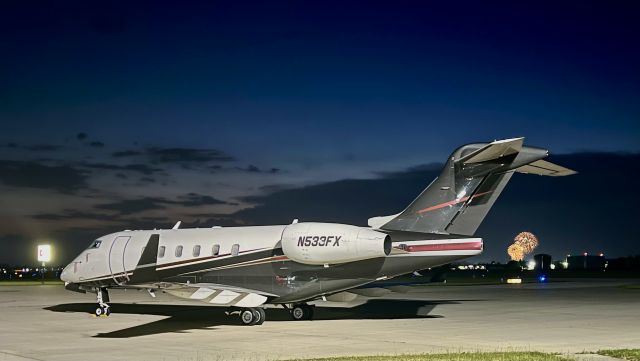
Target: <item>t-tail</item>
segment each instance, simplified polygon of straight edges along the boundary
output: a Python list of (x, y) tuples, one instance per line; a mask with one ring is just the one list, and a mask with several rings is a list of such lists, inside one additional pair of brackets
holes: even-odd
[(564, 176), (573, 174), (577, 172), (543, 160), (548, 154), (547, 150), (523, 145), (524, 137), (496, 141), (489, 143), (480, 143), (464, 145), (453, 152), (446, 163), (440, 175), (401, 213), (389, 216), (369, 218), (369, 225), (374, 228), (383, 230), (446, 234), (473, 235), (510, 179), (514, 172), (526, 173), (550, 176)]

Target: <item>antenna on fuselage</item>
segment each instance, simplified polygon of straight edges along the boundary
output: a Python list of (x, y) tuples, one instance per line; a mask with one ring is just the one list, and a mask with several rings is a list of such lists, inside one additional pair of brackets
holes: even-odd
[(181, 225), (181, 221), (178, 221), (173, 227), (172, 229), (174, 230), (179, 229), (180, 225)]

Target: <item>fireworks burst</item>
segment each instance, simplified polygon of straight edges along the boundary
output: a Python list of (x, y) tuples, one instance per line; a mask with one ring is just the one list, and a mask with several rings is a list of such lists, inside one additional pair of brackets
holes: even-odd
[(539, 244), (538, 240), (536, 236), (529, 232), (521, 232), (514, 238), (515, 244), (519, 244), (523, 249), (525, 254), (531, 253)]
[(522, 261), (526, 255), (530, 253), (538, 246), (539, 242), (536, 236), (529, 232), (520, 232), (514, 239), (514, 243), (508, 247), (507, 252), (511, 259), (517, 261)]
[(522, 261), (524, 258), (524, 251), (522, 247), (518, 244), (514, 243), (508, 247), (507, 252), (511, 259), (515, 261)]

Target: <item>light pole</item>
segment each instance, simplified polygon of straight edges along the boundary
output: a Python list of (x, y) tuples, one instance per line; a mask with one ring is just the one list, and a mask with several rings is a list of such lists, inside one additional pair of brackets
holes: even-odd
[(38, 253), (37, 255), (38, 261), (42, 262), (41, 277), (41, 282), (43, 286), (44, 284), (44, 276), (45, 268), (46, 264), (45, 263), (50, 261), (51, 259), (51, 246), (47, 244), (48, 245), (38, 245)]

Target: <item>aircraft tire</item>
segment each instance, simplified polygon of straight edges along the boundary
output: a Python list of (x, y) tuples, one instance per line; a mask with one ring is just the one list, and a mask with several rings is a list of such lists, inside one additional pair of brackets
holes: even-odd
[(266, 313), (264, 309), (260, 307), (256, 308), (256, 309), (260, 315), (260, 317), (259, 321), (255, 324), (259, 325), (263, 324), (266, 320)]
[(311, 320), (313, 315), (313, 310), (311, 306), (304, 304), (297, 304), (299, 305), (294, 305), (290, 312), (293, 319), (297, 321), (302, 320)]
[(251, 308), (244, 308), (240, 311), (240, 315), (239, 313), (241, 323), (246, 326), (250, 326), (254, 325), (259, 321), (258, 316), (259, 318), (259, 313), (255, 310)]

